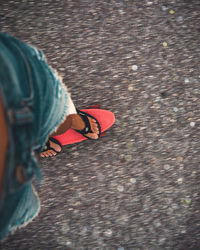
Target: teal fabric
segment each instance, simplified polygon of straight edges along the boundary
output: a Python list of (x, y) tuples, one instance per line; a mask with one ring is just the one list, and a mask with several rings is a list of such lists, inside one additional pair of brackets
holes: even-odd
[[(34, 155), (39, 154), (47, 139), (49, 134), (58, 126), (65, 117), (67, 112), (68, 94), (65, 87), (61, 82), (53, 70), (48, 65), (44, 54), (39, 50), (7, 34), (0, 33), (0, 93), (3, 100), (6, 111), (9, 135), (9, 147), (7, 156), (6, 169), (3, 185), (3, 194), (0, 201), (0, 240), (18, 227), (26, 224), (38, 213), (39, 207), (39, 202), (37, 197), (32, 188), (32, 182), (34, 175), (40, 177), (40, 169)], [(22, 166), (24, 175), (24, 179), (23, 183), (19, 182), (16, 174), (18, 166)]]

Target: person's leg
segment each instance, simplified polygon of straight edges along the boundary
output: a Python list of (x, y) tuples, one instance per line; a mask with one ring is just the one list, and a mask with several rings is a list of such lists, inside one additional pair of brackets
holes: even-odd
[[(77, 113), (75, 106), (71, 98), (71, 96), (69, 96), (68, 101), (68, 110), (67, 115), (65, 120), (58, 128), (55, 132), (50, 135), (53, 136), (59, 135), (64, 133), (70, 128), (78, 130), (83, 130), (85, 125), (81, 117)], [(94, 132), (92, 133), (91, 133), (85, 134), (92, 139), (98, 139), (99, 130), (95, 120), (88, 117), (92, 131)]]
[[(51, 134), (50, 137), (52, 136), (56, 136), (65, 133), (68, 129), (72, 128), (73, 129), (80, 130), (84, 129), (85, 125), (81, 117), (76, 113), (76, 109), (71, 99), (69, 97), (68, 106), (69, 104), (68, 113), (64, 122), (58, 127), (56, 131)], [(92, 139), (98, 139), (99, 130), (97, 124), (95, 120), (89, 117), (88, 118), (89, 122), (93, 133), (89, 133), (85, 135)], [(43, 157), (47, 157), (56, 155), (56, 152), (53, 150), (46, 150), (40, 154), (42, 158)], [(57, 144), (51, 141), (49, 141), (50, 145), (50, 147), (54, 149), (58, 152), (62, 151), (61, 150), (61, 147)]]
[[(85, 125), (80, 115), (77, 114), (67, 115), (66, 119), (59, 127), (56, 131), (57, 132), (52, 133), (51, 136), (56, 136), (64, 133), (70, 128), (77, 130), (83, 130)], [(97, 124), (95, 120), (89, 117), (88, 117), (92, 131), (94, 132), (92, 133), (85, 134), (92, 139), (98, 139), (98, 136), (99, 132)]]

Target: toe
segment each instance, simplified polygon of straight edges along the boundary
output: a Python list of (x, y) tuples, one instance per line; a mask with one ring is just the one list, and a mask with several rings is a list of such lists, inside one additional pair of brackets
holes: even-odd
[[(62, 149), (61, 148), (58, 144), (55, 143), (50, 141), (50, 146), (56, 150), (56, 151), (61, 152)], [(52, 150), (49, 150), (52, 152), (50, 153), (55, 153), (56, 155), (56, 152)], [(53, 154), (53, 155), (54, 155), (55, 154)]]
[(87, 136), (92, 139), (98, 139), (98, 135), (95, 133), (89, 133), (85, 136)]
[(42, 157), (43, 158), (47, 157), (45, 152), (44, 154), (43, 152)]
[(98, 127), (94, 129), (94, 132), (97, 134), (99, 134), (99, 130)]
[(43, 158), (46, 157), (47, 157), (47, 152), (43, 152)]
[[(43, 152), (40, 153), (40, 155), (42, 158), (47, 157), (49, 157), (57, 155), (57, 154), (54, 150), (48, 149), (50, 150), (47, 150)], [(57, 144), (52, 142), (51, 140), (50, 142), (50, 147), (54, 149), (59, 152), (63, 149), (58, 145)]]
[(53, 156), (54, 155), (52, 150), (49, 150), (48, 153), (49, 157)]
[(97, 129), (93, 129), (93, 131), (95, 134), (99, 134), (99, 130)]
[(92, 131), (97, 134), (99, 134), (99, 131), (97, 123), (93, 118), (91, 122)]
[(53, 150), (49, 150), (48, 154), (50, 158), (52, 155), (53, 157), (52, 151)]
[(48, 151), (45, 153), (45, 157), (49, 157), (49, 153)]
[(50, 157), (51, 155), (50, 156), (49, 150), (45, 152), (45, 157)]
[(51, 155), (51, 156), (55, 156), (56, 154), (56, 152), (52, 150), (50, 151)]

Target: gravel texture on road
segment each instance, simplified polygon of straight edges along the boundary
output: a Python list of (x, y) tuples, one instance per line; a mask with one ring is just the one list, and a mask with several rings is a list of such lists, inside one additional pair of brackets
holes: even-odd
[(22, 40), (38, 47), (44, 51), (50, 65), (56, 69), (63, 76), (64, 82), (68, 88), (77, 107), (82, 108), (99, 103), (103, 109), (111, 110), (116, 115), (116, 124), (107, 132), (107, 136), (97, 141), (88, 141), (64, 147), (62, 153), (55, 157), (41, 160), (40, 164), (43, 174), (43, 181), (40, 188), (41, 212), (28, 226), (17, 231), (3, 242), (0, 249), (5, 250), (118, 250), (196, 250), (200, 248), (200, 132), (200, 1), (190, 0), (126, 0), (46, 0), (42, 1), (22, 0), (0, 0), (0, 30), (11, 34)]

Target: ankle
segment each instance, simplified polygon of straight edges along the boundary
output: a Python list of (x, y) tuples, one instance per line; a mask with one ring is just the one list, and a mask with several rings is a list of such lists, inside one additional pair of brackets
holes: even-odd
[(72, 127), (72, 116), (74, 115), (69, 115), (65, 118), (67, 119), (59, 126), (57, 130), (50, 135), (51, 136), (56, 136), (64, 133), (69, 129)]
[(84, 129), (84, 122), (83, 122), (81, 117), (77, 114), (73, 114), (72, 116), (71, 114), (71, 128), (74, 129), (80, 130)]

